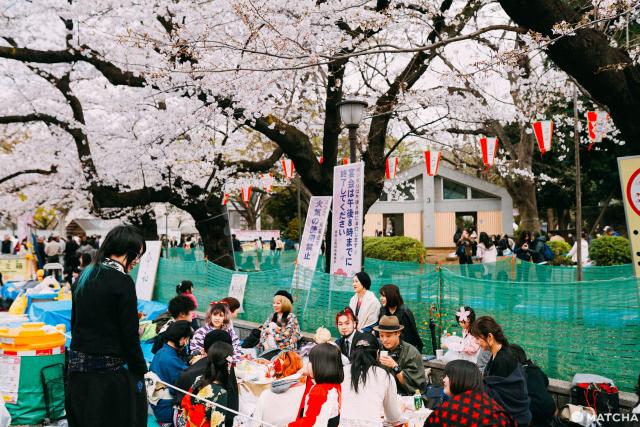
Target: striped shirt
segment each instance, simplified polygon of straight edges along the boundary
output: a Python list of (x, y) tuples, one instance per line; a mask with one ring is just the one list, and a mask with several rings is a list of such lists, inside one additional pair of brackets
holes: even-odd
[[(213, 326), (205, 325), (196, 330), (191, 340), (190, 345), (190, 350), (191, 354), (200, 354), (200, 352), (203, 348), (204, 344), (204, 340), (207, 334), (215, 329)], [(233, 327), (233, 323), (229, 323), (228, 325), (222, 327), (222, 330), (228, 332), (231, 338), (233, 349), (234, 350), (232, 358), (234, 363), (240, 363), (242, 354), (240, 340)]]

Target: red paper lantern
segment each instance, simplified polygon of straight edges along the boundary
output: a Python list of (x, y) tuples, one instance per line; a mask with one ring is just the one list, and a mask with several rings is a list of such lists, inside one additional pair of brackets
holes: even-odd
[(438, 170), (441, 157), (441, 153), (437, 151), (426, 151), (424, 152), (427, 175), (431, 176), (435, 176)]
[(496, 157), (499, 142), (497, 137), (481, 137), (480, 141), (482, 152), (483, 162), (486, 168), (487, 169), (493, 165)]
[(553, 121), (547, 120), (543, 121), (535, 121), (532, 125), (537, 143), (540, 150), (541, 154), (543, 154), (551, 150), (554, 125)]
[(606, 135), (607, 131), (607, 124), (609, 117), (608, 113), (601, 111), (588, 111), (586, 114), (587, 118), (588, 132), (588, 136), (590, 143), (587, 150), (591, 150), (593, 144), (597, 142), (601, 142)]
[(289, 179), (293, 178), (295, 168), (292, 160), (288, 159), (282, 159), (281, 162), (283, 169), (283, 171), (285, 178)]
[(399, 161), (398, 157), (389, 157), (386, 159), (385, 172), (386, 179), (395, 179), (397, 175), (398, 165), (399, 165)]
[(242, 199), (246, 206), (248, 206), (251, 199), (252, 191), (252, 185), (248, 185), (244, 187), (241, 190)]

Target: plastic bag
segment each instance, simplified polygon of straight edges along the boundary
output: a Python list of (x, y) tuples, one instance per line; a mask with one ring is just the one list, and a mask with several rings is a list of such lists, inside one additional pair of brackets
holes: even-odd
[(23, 293), (18, 295), (14, 301), (9, 309), (10, 314), (18, 315), (25, 314), (27, 308), (28, 302), (28, 297)]
[(4, 402), (1, 398), (0, 400), (0, 427), (9, 427), (11, 424), (11, 417), (6, 407)]

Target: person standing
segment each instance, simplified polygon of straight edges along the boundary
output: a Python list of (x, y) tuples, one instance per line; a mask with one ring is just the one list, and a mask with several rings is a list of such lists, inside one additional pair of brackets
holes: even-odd
[(463, 265), (466, 264), (473, 264), (473, 243), (470, 238), (468, 230), (463, 230), (459, 239), (456, 244), (457, 248), (456, 250), (456, 254), (459, 260), (459, 264)]
[(78, 268), (79, 264), (79, 258), (76, 254), (79, 248), (79, 246), (72, 237), (70, 234), (67, 238), (66, 245), (64, 251), (64, 269), (68, 282), (71, 283), (72, 282), (71, 278), (72, 272)]
[(1, 249), (0, 253), (4, 255), (8, 255), (12, 253), (12, 243), (11, 236), (9, 235), (5, 235), (1, 245)]
[(493, 241), (489, 237), (487, 233), (481, 231), (480, 236), (480, 242), (477, 247), (477, 258), (481, 260), (482, 263), (494, 263), (497, 261), (498, 251)]
[(383, 316), (393, 316), (397, 317), (400, 323), (404, 328), (401, 334), (401, 339), (406, 342), (414, 346), (420, 352), (422, 352), (423, 344), (418, 332), (414, 316), (410, 309), (405, 305), (398, 286), (391, 284), (386, 284), (380, 290), (380, 301), (382, 306), (379, 313), (379, 320)]
[(365, 272), (358, 272), (353, 278), (353, 287), (355, 294), (350, 301), (349, 306), (358, 320), (358, 330), (365, 332), (370, 332), (377, 323), (381, 305), (374, 293), (370, 291), (371, 283), (370, 276)]
[[(586, 232), (582, 231), (580, 240), (581, 244), (581, 262), (583, 265), (588, 262), (589, 258), (589, 244), (587, 240), (587, 236)], [(578, 260), (577, 255), (577, 248), (578, 242), (575, 242), (569, 253), (566, 255), (571, 258), (572, 262), (576, 265)]]
[(59, 263), (59, 255), (61, 254), (61, 250), (60, 245), (54, 237), (50, 237), (48, 242), (45, 245), (44, 251), (46, 256), (46, 263)]
[(272, 254), (276, 251), (276, 242), (274, 237), (272, 237), (269, 244), (270, 244), (270, 250)]
[(135, 284), (129, 274), (146, 250), (145, 240), (136, 228), (122, 225), (114, 228), (107, 235), (92, 262), (83, 272), (76, 284), (72, 287), (71, 344), (68, 353), (68, 380), (65, 406), (69, 427), (94, 427), (121, 426), (142, 427), (147, 425), (147, 401), (143, 378), (148, 369), (140, 345), (138, 330), (139, 325)]

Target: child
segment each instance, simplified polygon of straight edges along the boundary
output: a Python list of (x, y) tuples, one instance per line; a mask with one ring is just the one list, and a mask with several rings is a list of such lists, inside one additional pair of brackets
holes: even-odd
[(462, 306), (455, 314), (456, 320), (462, 329), (462, 342), (441, 344), (443, 349), (449, 349), (444, 359), (445, 363), (449, 361), (458, 359), (467, 360), (476, 363), (478, 358), (480, 347), (477, 343), (475, 338), (469, 332), (469, 330), (476, 318), (476, 314), (472, 308), (468, 306)]
[(221, 301), (211, 302), (207, 312), (204, 326), (200, 327), (195, 333), (190, 345), (190, 350), (193, 355), (206, 354), (206, 351), (203, 347), (204, 339), (207, 334), (213, 330), (223, 330), (229, 333), (232, 339), (233, 349), (233, 363), (240, 363), (242, 354), (240, 348), (240, 341), (236, 333), (233, 328), (231, 321), (231, 314), (228, 305)]
[(188, 296), (194, 303), (197, 310), (198, 304), (197, 300), (193, 292), (194, 286), (192, 282), (188, 280), (182, 280), (176, 287), (176, 293), (179, 295)]
[[(344, 379), (344, 374), (340, 349), (333, 344), (325, 343), (314, 346), (309, 355), (309, 362), (304, 369), (309, 378), (307, 382), (307, 386), (301, 402), (301, 410), (295, 422), (289, 423), (289, 427), (311, 427), (316, 426), (337, 427), (340, 421), (341, 395), (341, 384)], [(312, 385), (311, 378), (315, 384)]]

